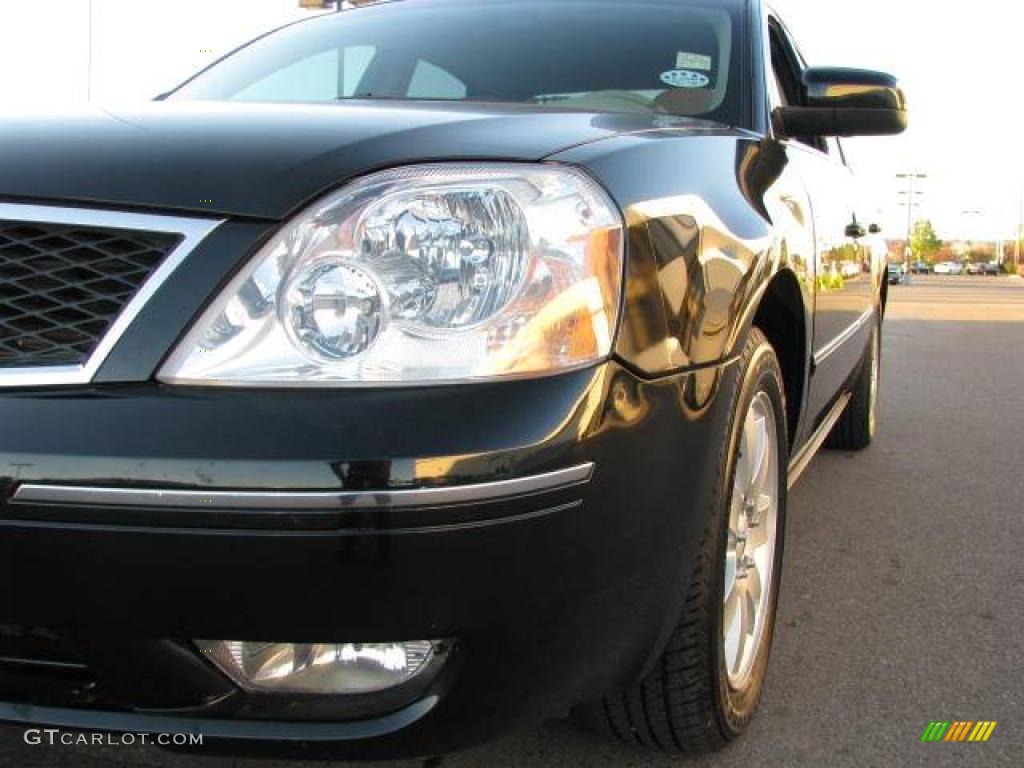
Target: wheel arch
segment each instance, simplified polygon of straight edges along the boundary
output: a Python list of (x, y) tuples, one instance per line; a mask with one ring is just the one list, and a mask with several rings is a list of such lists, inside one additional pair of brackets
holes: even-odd
[(751, 325), (758, 328), (773, 346), (781, 368), (785, 390), (787, 426), (790, 449), (794, 450), (805, 403), (810, 372), (810, 323), (798, 277), (789, 267), (783, 267), (772, 276), (761, 293), (752, 317)]

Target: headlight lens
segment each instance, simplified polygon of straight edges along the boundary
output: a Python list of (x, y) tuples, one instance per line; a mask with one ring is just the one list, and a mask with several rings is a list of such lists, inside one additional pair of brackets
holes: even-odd
[(158, 378), (168, 383), (266, 386), (372, 384), (419, 384), (546, 374), (591, 364), (609, 355), (619, 308), (623, 267), (621, 218), (614, 205), (594, 182), (577, 170), (559, 166), (457, 164), (409, 167), (375, 174), (351, 184), (299, 215), (262, 249), (203, 314), (166, 363)]

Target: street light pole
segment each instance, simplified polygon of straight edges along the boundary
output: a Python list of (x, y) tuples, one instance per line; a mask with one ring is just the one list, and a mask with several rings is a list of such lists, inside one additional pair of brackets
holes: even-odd
[(915, 197), (924, 194), (920, 191), (915, 189), (915, 181), (929, 178), (925, 174), (914, 172), (897, 174), (896, 179), (907, 179), (907, 189), (900, 194), (906, 194), (907, 218), (906, 244), (905, 251), (905, 271), (904, 278), (909, 285), (911, 279), (911, 266), (913, 223), (913, 211), (916, 206)]

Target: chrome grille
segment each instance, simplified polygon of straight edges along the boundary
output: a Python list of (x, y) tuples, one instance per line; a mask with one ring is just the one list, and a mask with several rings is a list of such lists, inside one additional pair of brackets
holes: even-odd
[(72, 365), (83, 365), (138, 290), (184, 238), (178, 234), (27, 220), (0, 220), (0, 368)]

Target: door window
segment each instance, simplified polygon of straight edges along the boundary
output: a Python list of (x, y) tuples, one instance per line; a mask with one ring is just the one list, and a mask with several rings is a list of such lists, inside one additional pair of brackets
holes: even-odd
[[(802, 69), (801, 59), (778, 24), (773, 22), (770, 26), (770, 38), (772, 78), (783, 106), (800, 106), (803, 102)], [(793, 137), (799, 142), (827, 154), (829, 150), (825, 141), (817, 137)]]
[(837, 137), (828, 137), (826, 140), (826, 144), (828, 149), (828, 153), (839, 162), (845, 165), (846, 163), (846, 157), (841, 143)]
[(453, 75), (428, 61), (419, 60), (414, 70), (407, 94), (410, 98), (425, 99), (440, 99), (461, 100), (466, 98), (467, 88), (465, 84)]

